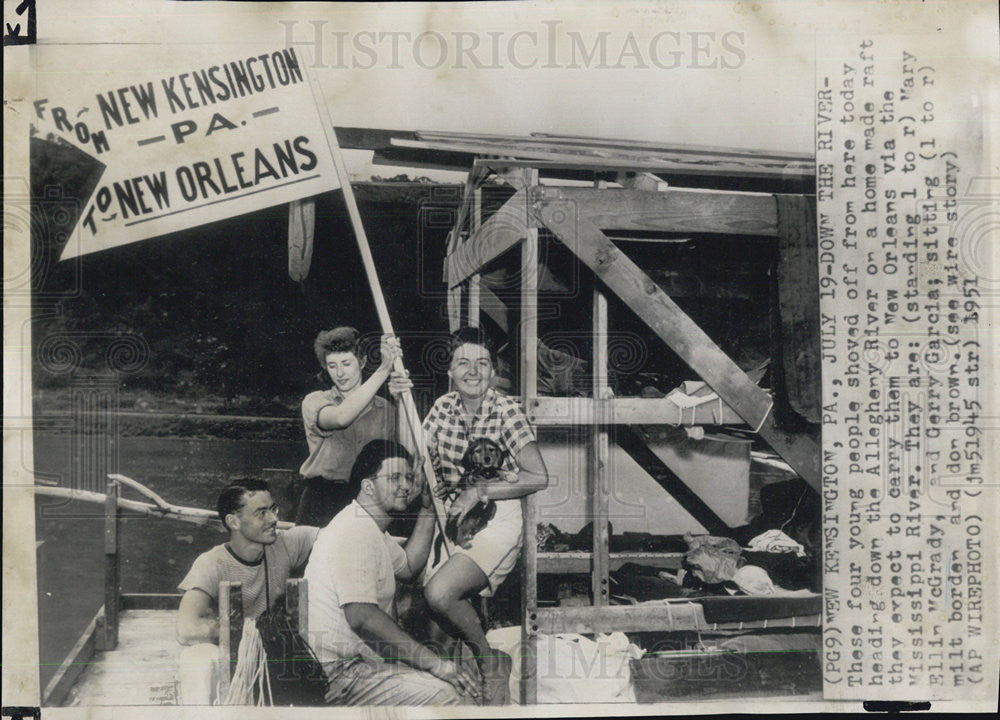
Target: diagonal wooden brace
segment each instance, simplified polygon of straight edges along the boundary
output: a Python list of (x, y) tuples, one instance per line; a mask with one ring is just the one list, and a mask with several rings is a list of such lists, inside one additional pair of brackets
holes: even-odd
[(810, 436), (785, 434), (777, 429), (771, 416), (772, 400), (769, 394), (755, 384), (664, 292), (595, 225), (577, 211), (578, 199), (565, 199), (558, 189), (533, 187), (532, 208), (541, 221), (680, 357), (752, 428), (815, 489), (819, 491), (819, 446)]

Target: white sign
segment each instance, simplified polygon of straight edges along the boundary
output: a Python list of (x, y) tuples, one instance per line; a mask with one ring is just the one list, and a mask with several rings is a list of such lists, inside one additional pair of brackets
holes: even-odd
[(154, 49), (138, 63), (134, 49), (101, 48), (101, 62), (58, 73), (40, 74), (34, 120), (39, 137), (69, 141), (106, 166), (97, 186), (81, 212), (76, 232), (62, 254), (64, 259), (154, 237), (331, 190), (341, 186), (302, 58), (293, 48), (241, 50), (228, 46), (175, 46)]

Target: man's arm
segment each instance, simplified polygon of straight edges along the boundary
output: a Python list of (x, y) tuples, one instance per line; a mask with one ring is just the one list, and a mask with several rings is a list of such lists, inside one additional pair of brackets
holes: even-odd
[(403, 547), (406, 555), (407, 569), (396, 574), (402, 580), (412, 580), (418, 577), (426, 564), (432, 543), (435, 520), (435, 513), (427, 484), (425, 479), (421, 493), (422, 503), (415, 526), (409, 538)]
[(199, 643), (217, 643), (219, 639), (220, 625), (218, 617), (212, 612), (212, 598), (205, 592), (196, 587), (186, 591), (182, 598), (178, 611), (176, 631), (178, 642), (183, 645), (191, 645)]
[(427, 672), (450, 683), (463, 693), (474, 697), (480, 696), (478, 684), (469, 671), (449, 660), (441, 659), (431, 650), (414, 639), (400, 627), (392, 618), (373, 603), (348, 603), (343, 606), (346, 619), (352, 630), (384, 658), (403, 662), (413, 667)]

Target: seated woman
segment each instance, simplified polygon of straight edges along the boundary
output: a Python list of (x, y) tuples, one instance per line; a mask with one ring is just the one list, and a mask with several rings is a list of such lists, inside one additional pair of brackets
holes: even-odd
[(423, 423), (426, 445), (439, 481), (436, 492), (442, 499), (451, 495), (463, 476), (463, 460), (469, 447), (482, 437), (499, 444), (500, 468), (493, 476), (468, 485), (446, 504), (448, 514), (459, 525), (482, 504), (495, 501), (496, 511), (479, 531), (462, 539), (462, 543), (428, 567), (425, 576), (425, 596), (429, 607), (446, 632), (468, 643), (476, 657), (483, 682), (485, 703), (504, 703), (512, 664), (510, 656), (489, 647), (482, 626), (469, 598), (475, 595), (491, 596), (514, 567), (521, 547), (523, 521), (520, 498), (546, 488), (549, 479), (533, 431), (517, 401), (499, 394), (491, 385), (496, 359), (489, 339), (477, 328), (462, 328), (452, 336), (449, 374), (454, 390), (438, 398)]
[(381, 362), (368, 379), (361, 381), (366, 360), (359, 349), (359, 332), (352, 327), (338, 327), (318, 333), (314, 345), (317, 360), (332, 383), (331, 389), (309, 393), (302, 402), (302, 416), (310, 454), (299, 470), (305, 486), (299, 500), (295, 521), (299, 525), (325, 526), (335, 514), (350, 502), (347, 483), (354, 462), (361, 448), (373, 439), (405, 440), (408, 434), (400, 432), (398, 415), (393, 404), (376, 394), (378, 390), (387, 380), (390, 394), (394, 397), (413, 386), (406, 374), (393, 372), (392, 364), (402, 353), (398, 339), (389, 335), (382, 335), (380, 348)]

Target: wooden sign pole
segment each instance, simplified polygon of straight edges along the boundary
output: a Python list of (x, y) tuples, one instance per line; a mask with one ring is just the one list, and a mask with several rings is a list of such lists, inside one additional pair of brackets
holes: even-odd
[[(332, 134), (334, 130), (325, 103), (317, 94), (318, 85), (310, 68), (308, 73), (315, 104), (320, 114), (327, 144), (340, 180), (345, 201), (383, 333), (394, 334), (390, 318), (356, 200), (352, 189), (348, 172), (336, 139)], [(446, 515), (442, 501), (434, 493), (437, 482), (432, 462), (426, 451), (421, 422), (411, 392), (407, 389), (399, 398), (414, 444), (414, 451), (420, 459), (425, 475), (430, 486), (438, 529), (444, 539), (444, 546), (449, 558), (453, 546), (444, 533)], [(405, 371), (401, 357), (394, 362), (394, 370)]]

